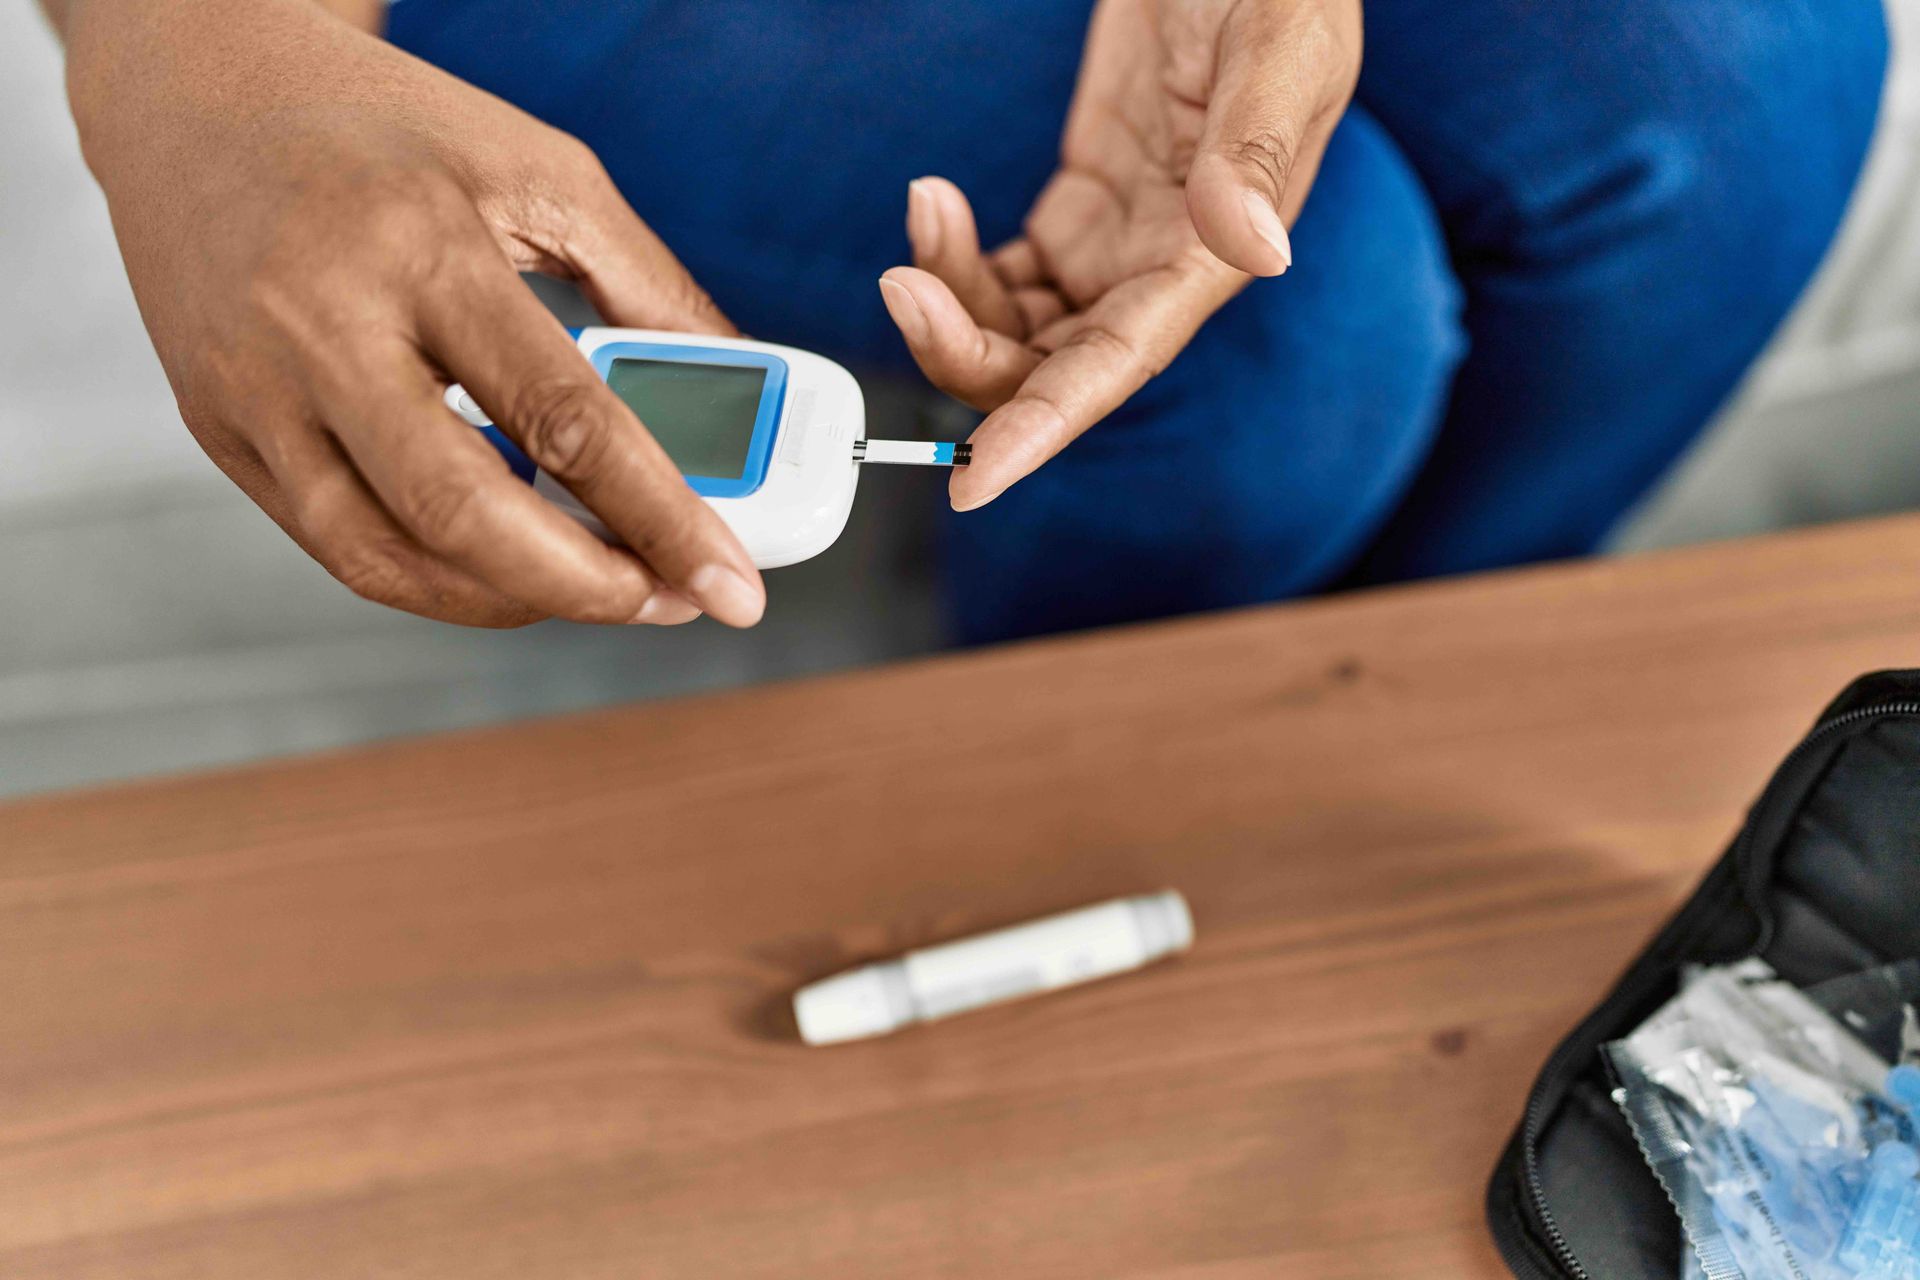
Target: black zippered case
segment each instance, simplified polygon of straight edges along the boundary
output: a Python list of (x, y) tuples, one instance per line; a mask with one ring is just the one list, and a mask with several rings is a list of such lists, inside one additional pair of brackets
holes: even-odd
[(1629, 1032), (1674, 994), (1681, 966), (1761, 956), (1783, 977), (1803, 986), (1920, 954), (1920, 669), (1865, 675), (1843, 693), (1778, 767), (1724, 856), (1597, 1007), (1555, 1050), (1531, 1090), (1522, 1120), (1493, 1174), (1486, 1205), (1493, 1234), (1507, 1265), (1523, 1280), (1672, 1280), (1679, 1272), (1683, 1242), (1674, 1210), (1646, 1166), (1611, 1096), (1599, 1046)]

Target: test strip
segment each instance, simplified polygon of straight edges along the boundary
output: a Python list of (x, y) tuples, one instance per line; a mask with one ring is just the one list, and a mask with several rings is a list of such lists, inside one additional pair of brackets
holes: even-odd
[(971, 460), (971, 444), (965, 443), (888, 440), (860, 440), (853, 443), (855, 462), (931, 466), (968, 466)]

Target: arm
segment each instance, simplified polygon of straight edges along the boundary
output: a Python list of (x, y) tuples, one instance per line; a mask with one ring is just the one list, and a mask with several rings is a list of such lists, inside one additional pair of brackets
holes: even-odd
[[(397, 50), (310, 0), (41, 0), (68, 47), (68, 92), (86, 160), (105, 193), (133, 290), (186, 422), (213, 460), (318, 561), (364, 596), (434, 617), (503, 626), (551, 615), (601, 622), (684, 621), (702, 609), (731, 624), (751, 625), (765, 605), (759, 578), (741, 547), (518, 279), (517, 269), (576, 278), (612, 324), (726, 333), (732, 327), (622, 198), (582, 144)], [(627, 545), (605, 547), (512, 477), (489, 445), (441, 406), (439, 392), (452, 379), (463, 383), (542, 468), (566, 483)], [(377, 18), (362, 0), (335, 0), (334, 9)]]
[[(388, 0), (314, 0), (318, 6), (331, 12), (359, 29), (376, 34), (382, 30)], [(57, 33), (64, 37), (67, 12), (73, 7), (75, 0), (37, 0), (40, 6)]]

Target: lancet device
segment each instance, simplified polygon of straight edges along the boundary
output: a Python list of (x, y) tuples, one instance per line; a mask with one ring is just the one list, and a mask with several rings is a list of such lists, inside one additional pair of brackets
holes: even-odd
[[(569, 331), (598, 374), (638, 417), (701, 496), (733, 530), (758, 568), (775, 568), (808, 559), (832, 545), (848, 521), (862, 461), (965, 466), (968, 446), (907, 441), (867, 441), (861, 389), (849, 371), (825, 357), (795, 348), (748, 340), (655, 331), (596, 327)], [(618, 540), (571, 492), (536, 466), (457, 383), (444, 392), (447, 406), (486, 435), (521, 479), (607, 541)]]
[(1192, 947), (1195, 929), (1187, 902), (1176, 890), (1120, 899), (909, 953), (898, 959), (867, 965), (815, 982), (795, 994), (794, 1011), (802, 1040), (816, 1046), (882, 1035), (916, 1022), (927, 1021), (1128, 971)]

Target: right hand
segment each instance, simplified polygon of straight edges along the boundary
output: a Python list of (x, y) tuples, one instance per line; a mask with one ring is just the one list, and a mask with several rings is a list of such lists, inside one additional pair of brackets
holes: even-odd
[[(586, 145), (298, 0), (72, 0), (67, 10), (70, 91), (87, 161), (105, 190), (130, 280), (187, 424), (209, 456), (314, 558), (360, 595), (412, 612), (473, 625), (511, 626), (550, 616), (605, 623), (687, 621), (703, 610), (734, 626), (753, 625), (765, 607), (764, 587), (743, 548), (515, 274), (529, 269), (576, 279), (611, 324), (721, 334), (735, 331), (685, 269), (628, 207)], [(540, 467), (570, 488), (627, 546), (608, 547), (516, 479), (489, 444), (442, 404), (443, 388), (458, 380)]]

